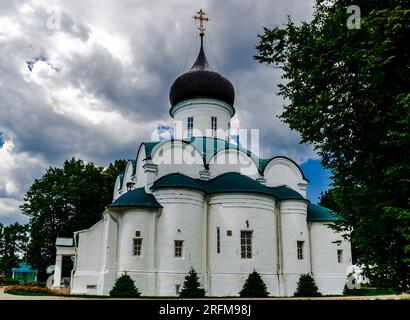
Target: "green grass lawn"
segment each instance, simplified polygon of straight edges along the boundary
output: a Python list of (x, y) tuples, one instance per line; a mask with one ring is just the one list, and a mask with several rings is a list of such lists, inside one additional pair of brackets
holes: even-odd
[[(11, 291), (13, 292), (8, 292), (8, 294), (24, 296), (58, 296), (76, 298), (88, 298), (109, 299), (113, 297), (107, 296), (92, 295), (78, 294), (72, 294), (74, 295), (67, 294), (63, 294), (47, 292), (41, 292), (19, 291)], [(359, 297), (368, 296), (389, 295), (393, 295), (398, 294), (391, 290), (386, 290), (374, 288), (363, 288), (354, 295), (321, 295), (322, 298), (347, 297)], [(179, 299), (183, 300), (183, 298), (177, 297), (160, 297), (142, 296), (138, 299)], [(237, 299), (241, 297), (206, 297), (203, 299)], [(301, 297), (280, 297), (270, 296), (267, 298), (282, 298), (284, 299), (293, 298), (297, 299)], [(407, 297), (402, 299), (408, 299)], [(134, 297), (130, 299), (135, 299)]]
[(20, 291), (10, 291), (12, 292), (7, 292), (7, 294), (23, 296), (55, 296), (58, 294), (42, 292), (38, 292)]

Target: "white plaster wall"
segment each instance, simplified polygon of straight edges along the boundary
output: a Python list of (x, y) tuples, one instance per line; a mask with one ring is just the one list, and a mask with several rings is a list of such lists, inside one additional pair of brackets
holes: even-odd
[[(121, 213), (119, 223), (120, 221), (119, 245), (118, 266), (119, 270), (130, 272), (145, 272), (153, 270), (154, 232), (154, 227), (156, 211), (143, 208), (132, 208)], [(133, 240), (135, 237), (135, 232), (140, 230), (142, 241), (142, 256), (133, 256)]]
[[(312, 252), (312, 269), (316, 283), (319, 287), (319, 291), (323, 294), (341, 294), (346, 281), (347, 268), (352, 264), (351, 249), (350, 242), (344, 240), (341, 234), (333, 231), (328, 225), (331, 222), (313, 222), (309, 224), (310, 229)], [(337, 254), (338, 249), (343, 249), (343, 256), (342, 263), (338, 263)], [(340, 244), (339, 244), (335, 241), (340, 241)]]
[[(205, 101), (195, 100), (189, 100), (193, 103), (188, 103), (182, 108), (176, 111), (174, 115), (175, 124), (174, 125), (174, 132), (176, 133), (182, 129), (182, 138), (188, 138), (187, 125), (187, 121), (188, 117), (193, 117), (193, 125), (194, 129), (193, 134), (194, 137), (213, 137), (211, 122), (211, 116), (217, 117), (217, 128), (221, 130), (217, 134), (217, 138), (226, 140), (227, 136), (226, 135), (228, 128), (228, 124), (231, 119), (231, 115), (227, 108), (219, 106), (224, 104), (220, 102), (215, 102), (219, 105), (211, 105)], [(181, 137), (177, 138), (181, 140)]]
[(114, 284), (116, 279), (117, 265), (117, 255), (119, 243), (118, 244), (117, 238), (119, 233), (120, 227), (114, 219), (118, 220), (118, 214), (110, 209), (108, 209), (105, 214), (104, 219), (105, 226), (103, 231), (104, 233), (104, 240), (103, 244), (102, 255), (103, 265), (102, 270), (99, 276), (98, 289), (98, 294), (108, 295)]
[(212, 178), (216, 177), (222, 174), (229, 172), (238, 172), (244, 175), (249, 176), (254, 179), (259, 178), (258, 168), (254, 161), (247, 155), (241, 151), (234, 149), (226, 149), (219, 152), (212, 158), (209, 164), (209, 170)]
[(306, 197), (306, 191), (307, 181), (303, 179), (303, 177), (298, 167), (291, 161), (285, 158), (277, 158), (270, 161), (266, 167), (264, 171), (264, 177), (266, 180), (266, 185), (271, 187), (283, 185), (286, 185), (293, 189), (297, 191), (304, 197)]
[[(203, 215), (204, 195), (198, 191), (171, 189), (155, 191), (154, 195), (159, 203), (163, 206), (162, 212), (157, 221), (157, 232), (158, 236), (157, 255), (157, 268), (158, 272), (157, 287), (157, 291), (159, 295), (170, 296), (175, 296), (175, 284), (183, 284), (183, 280), (192, 265), (201, 277), (204, 270), (203, 269), (203, 262), (204, 254), (203, 250), (204, 236), (204, 224)], [(174, 240), (184, 240), (183, 258), (179, 258), (174, 256)]]
[[(277, 252), (275, 206), (274, 198), (256, 194), (246, 194), (226, 193), (226, 194), (211, 195), (209, 211), (208, 250), (210, 278), (209, 294), (213, 296), (237, 296), (247, 277), (254, 269), (262, 275), (271, 294), (277, 294)], [(241, 251), (240, 234), (241, 230), (253, 230), (253, 259), (241, 259)], [(221, 251), (217, 254), (217, 227), (220, 227), (220, 243)], [(228, 230), (232, 230), (232, 236), (227, 235)], [(249, 227), (245, 224), (248, 220)]]
[(98, 294), (97, 289), (87, 289), (87, 285), (98, 285), (99, 275), (104, 265), (103, 261), (104, 233), (105, 224), (103, 219), (91, 228), (83, 232), (79, 233), (79, 236), (77, 252), (77, 267), (73, 276), (72, 293)]
[(191, 145), (189, 145), (180, 141), (172, 141), (162, 144), (153, 150), (152, 161), (153, 163), (158, 165), (157, 170), (156, 179), (168, 174), (177, 172), (195, 178), (199, 178), (199, 172), (204, 169), (202, 154)]
[[(306, 220), (307, 214), (307, 201), (285, 200), (280, 203), (280, 217), (281, 231), (282, 253), (282, 267), (285, 283), (284, 294), (290, 296), (295, 292), (297, 285), (300, 274), (309, 273), (310, 271), (310, 248), (308, 228)], [(298, 260), (297, 255), (297, 241), (304, 241), (303, 260)]]

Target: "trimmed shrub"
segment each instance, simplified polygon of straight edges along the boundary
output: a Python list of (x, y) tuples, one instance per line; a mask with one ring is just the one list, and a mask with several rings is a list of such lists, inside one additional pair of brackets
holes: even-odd
[(297, 289), (295, 293), (294, 294), (295, 297), (318, 297), (322, 294), (318, 291), (318, 287), (317, 287), (313, 278), (310, 274), (302, 274), (299, 279), (297, 285)]
[(201, 286), (198, 275), (197, 274), (193, 267), (192, 266), (188, 274), (185, 278), (185, 279), (182, 290), (181, 289), (180, 297), (187, 298), (200, 298), (205, 296), (205, 291)]
[(134, 282), (131, 278), (126, 272), (122, 276), (117, 279), (112, 290), (111, 290), (109, 294), (111, 297), (126, 298), (140, 297), (142, 295), (136, 287)]
[(254, 270), (248, 277), (244, 284), (242, 289), (239, 293), (241, 297), (266, 297), (270, 294), (267, 290), (266, 284), (264, 282), (259, 273)]

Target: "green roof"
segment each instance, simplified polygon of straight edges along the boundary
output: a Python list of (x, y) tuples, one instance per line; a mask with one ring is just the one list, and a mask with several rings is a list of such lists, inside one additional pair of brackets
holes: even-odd
[(22, 262), (18, 263), (19, 267), (15, 268), (12, 268), (12, 270), (10, 270), (14, 273), (37, 273), (37, 268), (31, 268), (33, 267), (29, 264), (24, 262)]
[(302, 195), (287, 186), (271, 187), (267, 187), (251, 178), (237, 173), (226, 173), (208, 181), (198, 179), (194, 179), (180, 173), (173, 173), (162, 177), (155, 181), (151, 189), (155, 190), (175, 187), (193, 189), (199, 190), (209, 194), (232, 192), (242, 192), (263, 194), (273, 196), (279, 200), (291, 199), (300, 200), (305, 200)]
[[(266, 159), (262, 159), (257, 156), (247, 149), (224, 140), (218, 138), (206, 137), (194, 137), (192, 138), (184, 139), (181, 141), (191, 145), (203, 154), (203, 161), (206, 166), (210, 163), (211, 159), (219, 152), (226, 149), (236, 149), (241, 151), (249, 156), (254, 162), (257, 166), (260, 173), (262, 173), (270, 161), (276, 158), (285, 158), (289, 160), (295, 164), (299, 169), (304, 179), (308, 180), (304, 175), (299, 165), (292, 160), (286, 157), (282, 156), (277, 156), (270, 158)], [(152, 156), (152, 152), (155, 146), (162, 142), (168, 142), (166, 141), (159, 141), (155, 142), (144, 142), (143, 144), (145, 148), (146, 156), (149, 160)]]
[(160, 143), (162, 141), (158, 141), (154, 142), (144, 142), (143, 144), (145, 149), (146, 157), (146, 158), (150, 159), (152, 155), (152, 151), (154, 147)]
[(135, 189), (129, 191), (107, 206), (108, 208), (119, 207), (141, 207), (158, 208), (163, 207), (160, 205), (152, 194), (147, 194), (144, 187)]
[(319, 205), (310, 203), (308, 204), (307, 213), (307, 220), (310, 221), (336, 221), (340, 219), (340, 218), (334, 211)]
[[(152, 190), (156, 190), (168, 188), (183, 188), (199, 190), (208, 194), (238, 192), (257, 193), (272, 196), (279, 200), (307, 200), (296, 191), (286, 186), (268, 187), (249, 177), (238, 173), (226, 173), (208, 181), (189, 177), (180, 173), (171, 173), (156, 180), (151, 188)], [(108, 208), (119, 207), (137, 207), (160, 208), (162, 207), (152, 194), (147, 194), (144, 187), (129, 191), (107, 206)], [(319, 205), (309, 203), (307, 209), (307, 221), (335, 221), (341, 219), (336, 213), (329, 209)]]

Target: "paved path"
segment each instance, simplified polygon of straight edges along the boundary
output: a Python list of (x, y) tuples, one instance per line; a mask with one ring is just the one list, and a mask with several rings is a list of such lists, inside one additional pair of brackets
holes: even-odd
[[(368, 296), (346, 297), (332, 297), (310, 298), (266, 298), (266, 300), (391, 300), (410, 299), (410, 294), (403, 294), (401, 295), (390, 295)], [(107, 298), (98, 298), (94, 297), (90, 298), (81, 297), (49, 296), (21, 296), (4, 293), (4, 289), (0, 287), (0, 300), (107, 300)], [(242, 299), (238, 298), (232, 299), (225, 299), (221, 298), (216, 300), (249, 300), (247, 299)]]

